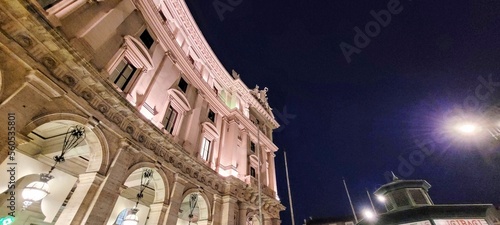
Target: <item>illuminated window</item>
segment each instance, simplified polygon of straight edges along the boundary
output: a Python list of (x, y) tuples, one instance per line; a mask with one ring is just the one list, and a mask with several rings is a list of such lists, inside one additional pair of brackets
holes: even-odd
[(177, 111), (174, 110), (171, 105), (167, 108), (163, 124), (165, 124), (165, 129), (168, 133), (172, 134), (177, 116), (178, 115)]
[(211, 141), (204, 137), (202, 141), (202, 143), (200, 151), (200, 155), (203, 160), (208, 161), (208, 159), (210, 151)]
[(186, 93), (188, 85), (188, 83), (181, 77), (179, 81), (178, 86), (184, 93)]
[(215, 122), (215, 114), (210, 108), (208, 114), (208, 119), (213, 122)]
[(110, 76), (110, 80), (115, 84), (116, 84), (123, 92), (132, 78), (136, 70), (136, 68), (126, 60), (122, 60), (118, 65), (112, 72)]

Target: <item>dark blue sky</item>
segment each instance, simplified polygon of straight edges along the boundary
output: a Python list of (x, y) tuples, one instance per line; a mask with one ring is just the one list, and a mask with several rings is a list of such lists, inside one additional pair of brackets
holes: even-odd
[[(375, 20), (369, 11), (385, 10), (396, 0), (369, 0), (307, 1), (222, 0), (206, 1), (186, 0), (204, 36), (227, 70), (235, 69), (250, 89), (256, 84), (269, 87), (269, 101), (282, 128), (275, 133), (275, 142), (280, 148), (276, 161), (279, 195), (287, 210), (281, 214), (283, 224), (291, 224), (282, 151), (287, 150), (296, 224), (309, 217), (342, 216), (351, 214), (341, 177), (346, 178), (357, 212), (369, 205), (364, 188), (372, 192), (386, 182), (384, 172), (392, 170), (403, 179), (425, 179), (431, 183), (430, 194), (436, 204), (457, 203), (492, 203), (500, 205), (500, 142), (494, 142), (485, 131), (474, 137), (456, 137), (444, 131), (443, 125), (454, 115), (483, 115), (483, 111), (500, 103), (500, 84), (494, 83), (487, 88), (480, 79), (500, 82), (500, 0), (444, 0), (440, 1), (422, 0), (400, 0), (400, 14), (392, 14), (390, 23), (370, 38), (370, 43), (351, 56), (351, 63), (347, 62), (339, 46), (343, 42), (354, 46), (355, 27), (365, 28), (366, 24)], [(232, 11), (218, 12), (214, 4), (229, 6)], [(488, 96), (478, 99), (475, 91), (481, 86), (479, 93)], [(455, 107), (464, 112), (446, 114)], [(402, 161), (414, 164), (409, 167)]]

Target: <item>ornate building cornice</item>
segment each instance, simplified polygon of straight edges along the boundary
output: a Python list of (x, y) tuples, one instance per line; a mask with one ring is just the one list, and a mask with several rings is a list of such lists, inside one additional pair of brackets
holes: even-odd
[(190, 13), (186, 3), (182, 0), (165, 0), (174, 10), (174, 16), (180, 24), (187, 35), (196, 52), (200, 54), (206, 65), (213, 73), (214, 76), (216, 76), (218, 81), (222, 82), (224, 86), (236, 91), (243, 99), (246, 102), (253, 107), (273, 125), (273, 128), (278, 128), (279, 125), (273, 114), (269, 111), (251, 94), (249, 89), (239, 78), (235, 79), (227, 72), (206, 41)]

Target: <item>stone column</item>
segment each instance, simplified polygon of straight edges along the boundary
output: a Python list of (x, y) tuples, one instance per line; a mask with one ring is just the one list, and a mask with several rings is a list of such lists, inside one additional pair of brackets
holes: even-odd
[(235, 221), (235, 215), (237, 207), (237, 199), (232, 196), (226, 196), (222, 197), (222, 221), (221, 219), (222, 224), (226, 225), (232, 225), (236, 224), (237, 221)]
[[(220, 213), (222, 210), (222, 206), (221, 208), (222, 203), (222, 199), (220, 195), (216, 194), (214, 194), (214, 201), (212, 211), (212, 225), (226, 225), (226, 223), (222, 223), (222, 214)], [(227, 225), (231, 225), (233, 224), (229, 224)]]
[(239, 205), (239, 225), (246, 225), (246, 219), (247, 214), (248, 206), (246, 203), (240, 202)]
[[(269, 188), (271, 188), (275, 193), (276, 196), (277, 190), (276, 174), (275, 167), (275, 159), (276, 155), (270, 151), (268, 159), (269, 165)], [(274, 197), (276, 197), (275, 195)]]
[(164, 221), (165, 214), (167, 210), (168, 206), (169, 205), (165, 205), (162, 201), (162, 203), (155, 203), (150, 205), (150, 211), (148, 217), (148, 221), (147, 219), (146, 225), (160, 225), (164, 224), (163, 219)]
[(167, 208), (166, 215), (166, 225), (176, 225), (177, 223), (179, 210), (181, 206), (183, 199), (183, 193), (187, 182), (179, 173), (175, 174), (175, 181), (173, 185), (172, 192), (170, 198), (170, 203)]
[(238, 152), (237, 160), (238, 162), (238, 168), (239, 178), (244, 181), (247, 174), (248, 168), (248, 159), (247, 155), (249, 143), (248, 129), (242, 129), (241, 132), (241, 136), (242, 140), (241, 144), (240, 149)]
[(104, 178), (104, 177), (95, 172), (91, 173), (80, 174), (77, 182), (77, 186), (66, 206), (59, 217), (55, 224), (57, 225), (76, 224), (80, 224), (85, 215), (87, 211), (89, 206), (92, 202), (98, 189)]
[(267, 151), (267, 147), (265, 147), (261, 153), (262, 153), (261, 170), (262, 176), (263, 176), (261, 181), (262, 183), (260, 184), (264, 185), (269, 186), (269, 165), (268, 160), (269, 160)]
[(107, 175), (100, 186), (95, 192), (95, 196), (90, 204), (85, 216), (82, 221), (77, 224), (86, 224), (90, 225), (101, 224), (106, 224), (120, 193), (120, 188), (127, 178), (127, 174), (124, 172), (134, 163), (133, 159), (137, 157), (138, 151), (134, 149), (125, 142), (123, 142), (119, 151), (112, 163)]

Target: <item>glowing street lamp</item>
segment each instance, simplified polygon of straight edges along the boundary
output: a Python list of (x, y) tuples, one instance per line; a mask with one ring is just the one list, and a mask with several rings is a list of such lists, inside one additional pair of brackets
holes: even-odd
[(367, 221), (371, 221), (375, 220), (376, 216), (376, 215), (373, 211), (369, 209), (364, 209), (366, 210), (363, 210), (364, 219), (369, 220)]
[(468, 135), (472, 135), (477, 133), (480, 129), (480, 128), (477, 124), (469, 122), (464, 123), (460, 124), (459, 124), (454, 128), (458, 131), (463, 134)]
[(471, 136), (475, 135), (484, 130), (487, 130), (490, 135), (496, 140), (500, 140), (500, 124), (495, 124), (484, 126), (486, 125), (482, 125), (483, 123), (472, 122), (466, 121), (467, 122), (462, 122), (456, 123), (453, 127), (454, 131), (464, 136)]
[(387, 200), (385, 196), (381, 195), (376, 195), (377, 200), (382, 203), (385, 203)]

